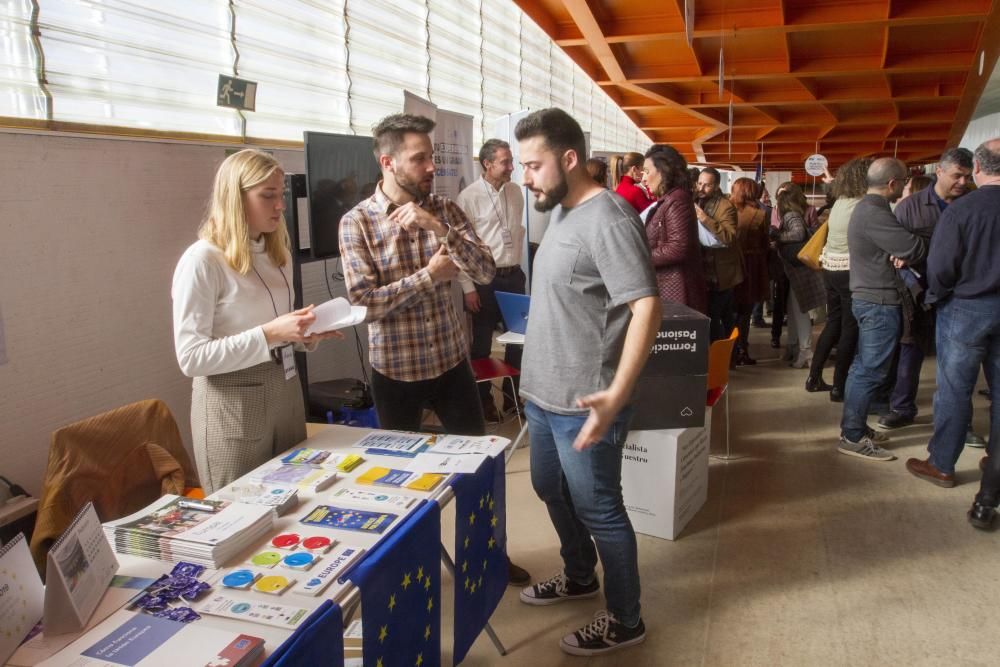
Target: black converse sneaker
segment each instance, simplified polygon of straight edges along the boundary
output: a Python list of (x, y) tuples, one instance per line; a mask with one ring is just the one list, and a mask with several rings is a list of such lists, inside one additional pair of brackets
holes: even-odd
[(523, 603), (542, 606), (554, 604), (568, 600), (594, 597), (598, 593), (599, 585), (596, 578), (589, 584), (585, 585), (579, 584), (567, 578), (564, 573), (560, 572), (548, 579), (532, 586), (523, 588), (520, 593), (520, 599)]
[(645, 640), (645, 628), (641, 618), (635, 627), (629, 628), (618, 622), (613, 615), (605, 610), (601, 610), (596, 613), (593, 620), (587, 625), (575, 632), (563, 637), (560, 643), (560, 648), (565, 652), (572, 655), (585, 656), (597, 655), (638, 644)]

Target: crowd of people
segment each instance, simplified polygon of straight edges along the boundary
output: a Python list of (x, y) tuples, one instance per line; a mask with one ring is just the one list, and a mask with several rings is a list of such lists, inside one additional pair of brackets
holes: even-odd
[[(985, 143), (973, 156), (958, 150), (945, 152), (932, 183), (909, 182), (910, 197), (892, 209), (908, 184), (905, 164), (891, 158), (851, 160), (837, 171), (824, 212), (810, 206), (800, 185), (781, 183), (773, 206), (762, 184), (739, 177), (725, 196), (715, 168), (690, 169), (677, 149), (663, 144), (625, 155), (615, 169), (614, 193), (605, 186), (606, 172), (587, 158), (583, 131), (572, 117), (555, 107), (530, 113), (514, 128), (525, 181), (537, 210), (552, 214), (533, 264), (532, 304), (522, 357), (508, 349), (507, 363), (521, 367), (520, 398), (524, 400), (530, 438), (531, 482), (560, 540), (560, 572), (520, 591), (520, 602), (537, 607), (598, 595), (597, 561), (603, 564), (606, 607), (559, 643), (569, 655), (598, 655), (644, 641), (636, 540), (621, 494), (621, 454), (631, 415), (630, 398), (659, 326), (663, 299), (685, 304), (709, 316), (713, 340), (740, 329), (732, 364), (753, 365), (747, 332), (771, 301), (773, 346), (778, 348), (785, 312), (789, 324), (784, 358), (794, 367), (810, 369), (805, 388), (844, 402), (840, 452), (870, 460), (891, 460), (883, 435), (866, 425), (870, 407), (885, 399), (888, 409), (877, 426), (886, 431), (912, 423), (921, 362), (933, 341), (937, 346), (938, 382), (929, 459), (906, 462), (912, 474), (943, 486), (954, 486), (954, 462), (968, 438), (972, 393), (981, 365), (991, 386), (1000, 376), (1000, 267), (991, 254), (1000, 246), (1000, 139)], [(366, 306), (375, 407), (382, 428), (420, 430), (422, 409), (431, 407), (448, 433), (479, 435), (497, 414), (491, 398), (476, 385), (469, 361), (489, 356), (500, 316), (495, 291), (524, 292), (522, 194), (511, 181), (514, 163), (510, 143), (491, 138), (479, 150), (481, 176), (452, 200), (433, 193), (433, 120), (395, 113), (373, 127), (373, 150), (382, 174), (374, 193), (343, 216), (338, 229), (346, 290), (351, 303)], [(305, 438), (304, 413), (292, 350), (310, 351), (334, 333), (310, 333), (314, 307), (293, 309), (289, 242), (284, 223), (284, 173), (270, 154), (246, 149), (227, 158), (217, 172), (210, 210), (198, 237), (178, 263), (172, 287), (176, 356), (183, 372), (193, 378), (192, 425), (197, 466), (206, 491), (220, 488)], [(1000, 498), (1000, 454), (983, 458), (983, 485), (969, 516), (977, 527), (989, 527)], [(820, 273), (801, 263), (799, 251), (824, 220), (828, 230)], [(814, 353), (811, 314), (826, 305), (829, 316)], [(472, 333), (451, 298), (451, 281), (461, 284)], [(821, 371), (836, 346), (834, 385), (826, 385)], [(510, 563), (510, 582), (528, 585), (529, 573)], [(991, 443), (999, 442), (1000, 415), (991, 410)], [(980, 188), (967, 194), (971, 176)]]

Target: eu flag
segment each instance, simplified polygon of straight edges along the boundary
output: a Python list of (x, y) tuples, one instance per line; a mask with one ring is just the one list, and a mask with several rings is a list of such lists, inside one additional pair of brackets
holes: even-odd
[(462, 475), (455, 483), (456, 507), (454, 659), (455, 664), (460, 663), (487, 622), (503, 596), (508, 582), (505, 517), (505, 472), (503, 455), (486, 459), (475, 474)]
[(369, 667), (437, 667), (440, 663), (440, 509), (436, 502), (425, 500), (347, 576), (361, 591), (364, 666)]
[(303, 665), (327, 665), (331, 667), (340, 667), (344, 666), (343, 625), (341, 610), (338, 605), (325, 601), (290, 637), (273, 651), (260, 667), (297, 667)]

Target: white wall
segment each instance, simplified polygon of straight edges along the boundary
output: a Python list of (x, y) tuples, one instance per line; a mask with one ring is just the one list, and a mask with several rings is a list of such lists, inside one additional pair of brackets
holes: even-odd
[[(0, 291), (0, 307), (7, 360), (0, 353), (0, 472), (37, 495), (41, 488), (51, 431), (69, 423), (144, 398), (162, 398), (174, 413), (189, 448), (190, 381), (180, 373), (174, 355), (171, 324), (170, 282), (175, 263), (184, 249), (195, 240), (215, 170), (228, 146), (44, 134), (0, 132)], [(329, 341), (310, 357), (310, 380), (361, 375), (354, 340)], [(322, 262), (304, 267), (305, 301), (319, 303), (328, 298)], [(274, 151), (288, 172), (303, 170), (303, 151)], [(334, 294), (343, 295), (343, 284), (333, 284)]]

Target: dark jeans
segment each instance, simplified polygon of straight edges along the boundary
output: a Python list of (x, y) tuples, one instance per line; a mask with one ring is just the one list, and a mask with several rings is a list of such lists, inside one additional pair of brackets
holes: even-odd
[(564, 415), (547, 411), (528, 401), (525, 409), (530, 437), (530, 471), (533, 488), (546, 507), (560, 541), (560, 553), (564, 562), (564, 573), (570, 579), (583, 585), (593, 581), (599, 553), (604, 570), (604, 584), (608, 610), (625, 626), (634, 626), (640, 620), (640, 586), (637, 559), (637, 541), (622, 497), (621, 476), (622, 454), (632, 409), (626, 407), (615, 419), (608, 431), (597, 444), (581, 451), (573, 449), (572, 444), (589, 415)]
[[(525, 294), (525, 276), (520, 267), (514, 267), (513, 270), (498, 269), (498, 273), (489, 285), (475, 285), (480, 301), (480, 309), (478, 313), (470, 313), (472, 318), (472, 338), (470, 359), (480, 359), (489, 357), (491, 353), (493, 334), (498, 323), (502, 322), (502, 317), (495, 295), (496, 291)], [(523, 345), (507, 345), (503, 361), (520, 370)], [(490, 394), (491, 382), (479, 383), (479, 395), (484, 404), (491, 399)], [(514, 376), (515, 392), (519, 384), (519, 376)]]
[(920, 346), (914, 343), (900, 343), (894, 386), (890, 398), (890, 410), (912, 419), (916, 417), (917, 413), (916, 399), (924, 354)]
[(478, 399), (475, 380), (467, 359), (436, 378), (412, 382), (399, 381), (387, 377), (373, 369), (372, 384), (375, 405), (381, 428), (395, 430), (419, 431), (423, 407), (433, 408), (446, 433), (461, 435), (485, 435), (485, 424), (482, 405)]
[(855, 299), (852, 302), (852, 309), (858, 324), (859, 335), (857, 349), (846, 383), (840, 434), (852, 442), (859, 442), (867, 430), (867, 415), (873, 397), (889, 376), (895, 349), (901, 333), (901, 306), (877, 304)]
[(739, 329), (739, 337), (736, 345), (736, 349), (748, 354), (749, 348), (749, 330), (751, 326), (752, 313), (756, 304), (738, 304), (736, 307), (736, 325)]
[(710, 328), (710, 341), (728, 338), (735, 324), (734, 295), (732, 289), (718, 290), (709, 288), (708, 293), (708, 315), (711, 319)]
[(849, 281), (849, 271), (830, 271), (824, 270), (822, 274), (826, 289), (828, 310), (826, 324), (817, 342), (810, 371), (810, 377), (821, 377), (822, 370), (834, 345), (838, 346), (832, 385), (844, 393), (849, 370), (856, 352), (858, 337), (858, 325), (852, 311), (851, 296)]
[(780, 340), (785, 315), (788, 296), (790, 289), (790, 283), (786, 275), (772, 281), (772, 290), (773, 300), (771, 334), (772, 340)]
[[(931, 463), (942, 472), (953, 473), (955, 463), (962, 451), (972, 415), (971, 399), (981, 364), (985, 370), (988, 383), (995, 390), (1000, 380), (1000, 294), (972, 299), (960, 299), (953, 297), (937, 308), (937, 390), (934, 397), (934, 431), (928, 447)], [(1000, 402), (994, 397), (990, 411), (990, 434), (988, 450), (994, 468), (999, 453), (995, 451), (1000, 441)], [(988, 499), (997, 497), (996, 479), (985, 474), (980, 494)]]

